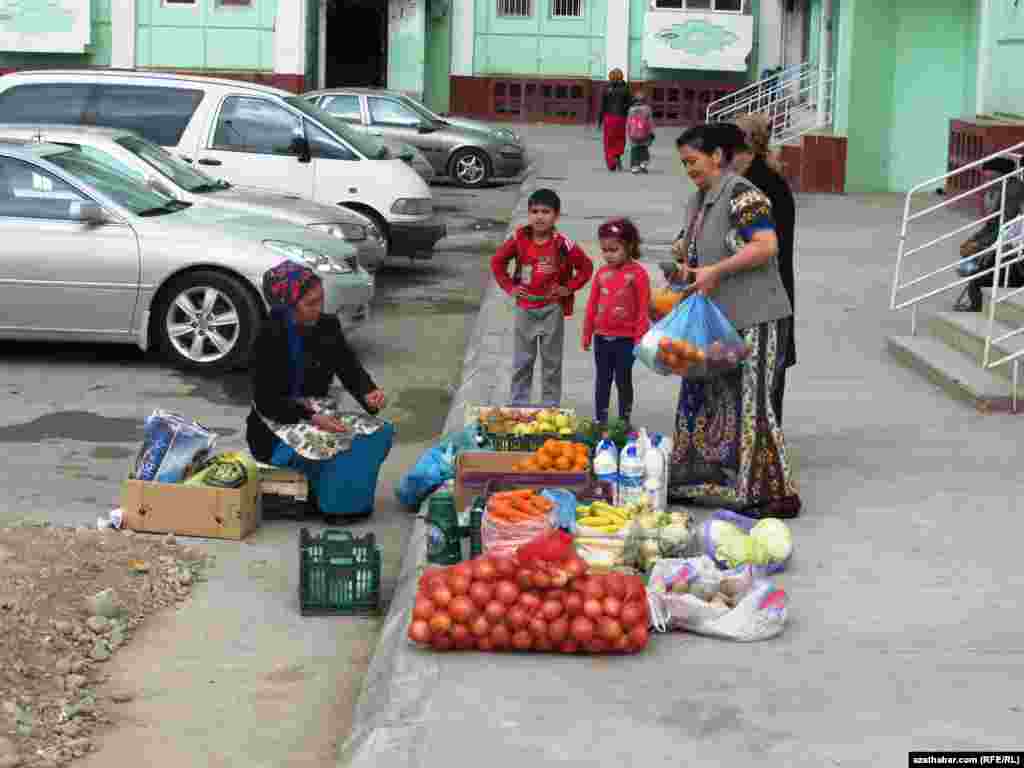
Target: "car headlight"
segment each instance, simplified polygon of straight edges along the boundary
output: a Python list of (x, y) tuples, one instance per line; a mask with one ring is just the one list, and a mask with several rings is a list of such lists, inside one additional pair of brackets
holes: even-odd
[(353, 267), (345, 260), (336, 260), (316, 250), (297, 244), (283, 241), (265, 240), (262, 244), (269, 250), (288, 259), (304, 262), (311, 267), (320, 272), (328, 272), (345, 273), (353, 271)]
[(430, 215), (433, 211), (433, 203), (431, 198), (400, 198), (391, 206), (391, 212), (400, 215), (415, 215), (419, 216), (426, 215)]
[(339, 223), (330, 223), (310, 224), (309, 227), (315, 230), (326, 233), (331, 236), (351, 242), (358, 242), (365, 241), (368, 236), (367, 228), (360, 224), (341, 222)]

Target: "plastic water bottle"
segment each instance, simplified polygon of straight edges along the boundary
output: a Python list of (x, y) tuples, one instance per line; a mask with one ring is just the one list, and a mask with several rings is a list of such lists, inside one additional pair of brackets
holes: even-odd
[(596, 480), (600, 483), (609, 483), (612, 491), (612, 498), (611, 503), (616, 504), (618, 480), (618, 452), (614, 443), (605, 435), (596, 447), (593, 465)]
[(667, 464), (665, 455), (662, 450), (660, 444), (662, 439), (660, 435), (654, 435), (651, 439), (651, 448), (647, 452), (644, 460), (645, 466), (645, 494), (652, 511), (660, 513), (665, 511), (667, 504)]
[(623, 506), (641, 501), (644, 495), (645, 467), (637, 440), (635, 436), (630, 438), (620, 457), (619, 470), (618, 505)]

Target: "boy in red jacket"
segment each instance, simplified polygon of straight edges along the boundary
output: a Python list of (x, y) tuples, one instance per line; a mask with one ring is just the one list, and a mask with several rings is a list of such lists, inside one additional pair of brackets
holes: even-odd
[[(551, 189), (538, 189), (528, 199), (528, 225), (520, 228), (497, 250), (491, 264), (494, 277), (502, 289), (516, 298), (513, 369), (510, 398), (512, 405), (530, 405), (534, 366), (539, 348), (541, 358), (542, 404), (546, 407), (557, 407), (561, 400), (564, 329), (564, 319), (573, 313), (574, 294), (587, 283), (594, 271), (590, 260), (580, 247), (556, 230), (561, 204), (559, 196)], [(508, 264), (515, 261), (514, 275), (509, 275)]]
[(612, 381), (616, 383), (620, 419), (629, 423), (634, 399), (632, 376), (634, 349), (649, 328), (648, 306), (650, 297), (649, 279), (646, 270), (638, 263), (640, 238), (638, 230), (631, 220), (619, 217), (601, 225), (598, 234), (606, 266), (601, 267), (594, 280), (586, 310), (582, 339), (583, 350), (590, 351), (593, 342), (596, 366), (595, 399), (596, 420), (604, 425), (607, 421)]

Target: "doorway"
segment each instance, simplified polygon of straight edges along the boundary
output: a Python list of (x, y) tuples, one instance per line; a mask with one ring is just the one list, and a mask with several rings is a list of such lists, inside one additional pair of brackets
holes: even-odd
[(324, 87), (356, 86), (381, 87), (386, 86), (387, 58), (387, 0), (336, 0), (327, 6), (326, 30), (325, 79)]

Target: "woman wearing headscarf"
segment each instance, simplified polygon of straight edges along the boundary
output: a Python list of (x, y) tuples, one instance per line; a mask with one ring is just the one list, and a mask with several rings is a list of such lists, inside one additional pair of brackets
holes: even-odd
[(389, 423), (356, 415), (349, 418), (318, 405), (326, 400), (335, 375), (369, 415), (378, 413), (386, 404), (385, 395), (372, 380), (345, 339), (338, 318), (323, 314), (324, 294), (320, 278), (306, 266), (288, 260), (264, 273), (263, 292), (272, 310), (256, 342), (251, 363), (253, 406), (247, 421), (247, 439), (252, 455), (261, 462), (297, 469), (308, 477), (313, 498), (331, 525), (340, 519), (365, 517), (373, 512), (379, 469), (391, 449), (394, 431)]
[(624, 75), (621, 69), (615, 68), (609, 74), (610, 84), (603, 96), (597, 124), (603, 128), (603, 142), (606, 165), (610, 171), (621, 170), (621, 160), (626, 148), (626, 132), (627, 116), (633, 101), (631, 93), (624, 79)]
[(773, 394), (784, 366), (790, 305), (777, 267), (778, 242), (769, 199), (756, 187), (731, 169), (736, 145), (735, 126), (697, 125), (683, 133), (676, 142), (681, 162), (697, 188), (687, 205), (686, 226), (672, 249), (678, 262), (670, 277), (690, 282), (690, 289), (712, 298), (743, 338), (751, 352), (746, 361), (734, 371), (703, 380), (683, 379), (676, 418), (676, 436), (669, 476), (669, 493), (674, 500), (710, 502), (755, 517), (796, 517), (801, 505), (792, 477), (782, 429), (776, 417)]
[(736, 119), (736, 126), (742, 132), (743, 146), (739, 147), (735, 155), (734, 166), (736, 172), (742, 175), (767, 196), (771, 204), (773, 220), (778, 241), (778, 266), (782, 283), (794, 312), (794, 316), (787, 319), (787, 343), (785, 351), (785, 364), (778, 378), (778, 384), (772, 396), (778, 421), (782, 423), (783, 404), (786, 379), (786, 370), (796, 364), (795, 326), (794, 266), (795, 201), (790, 186), (782, 174), (782, 166), (777, 157), (769, 151), (770, 125), (767, 117), (761, 114), (747, 114)]

